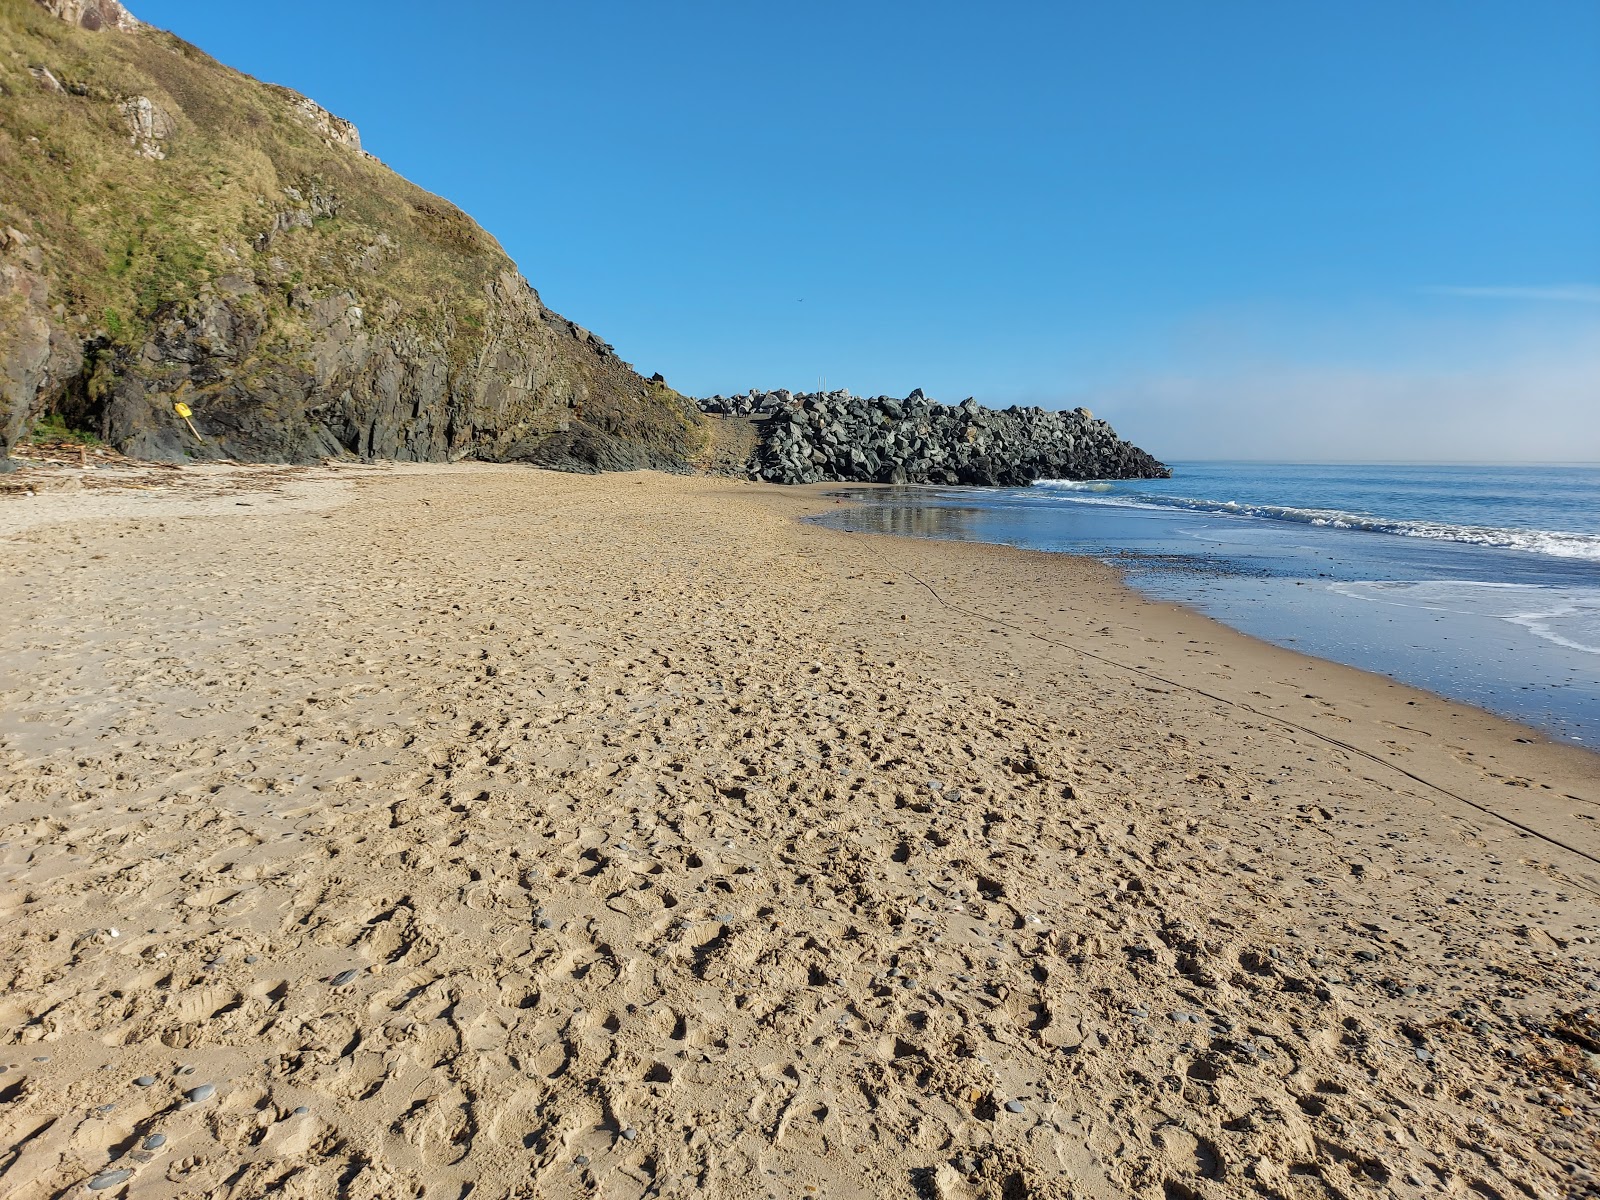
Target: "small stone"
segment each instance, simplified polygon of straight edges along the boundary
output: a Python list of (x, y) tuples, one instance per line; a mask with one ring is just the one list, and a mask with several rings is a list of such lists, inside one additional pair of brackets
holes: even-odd
[(259, 955), (253, 954), (249, 954), (244, 957), (244, 962), (247, 964), (253, 964), (259, 961)]
[(199, 1104), (210, 1098), (216, 1091), (215, 1085), (209, 1083), (198, 1086), (188, 1092), (186, 1097), (191, 1104)]
[(31, 1060), (36, 1063), (42, 1063), (50, 1061), (49, 1056), (36, 1056)]
[(590, 1160), (587, 1155), (580, 1154), (575, 1157), (574, 1162), (579, 1166), (586, 1166), (589, 1164)]
[(357, 972), (354, 968), (342, 970), (331, 978), (329, 982), (330, 986), (335, 988), (343, 986), (351, 982), (357, 976)]
[(133, 1176), (134, 1172), (132, 1168), (122, 1168), (104, 1172), (89, 1181), (88, 1186), (89, 1190), (102, 1190), (113, 1187), (125, 1182)]
[(310, 1112), (307, 1106), (302, 1105), (295, 1107), (292, 1111), (294, 1115), (306, 1115)]
[(146, 1138), (142, 1144), (142, 1149), (149, 1151), (158, 1149), (165, 1145), (167, 1140), (166, 1135), (159, 1133), (155, 1133)]
[(621, 1131), (621, 1137), (625, 1140), (631, 1142), (637, 1140), (639, 1134), (634, 1128), (626, 1128)]
[(1022, 1102), (1018, 1100), (1009, 1100), (1005, 1106), (1006, 1110), (1015, 1114), (1021, 1114), (1024, 1110), (1024, 1106)]
[(141, 1088), (147, 1088), (154, 1085), (157, 1081), (155, 1077), (147, 1075), (143, 1075), (138, 1077), (133, 1081), (135, 1085)]
[(181, 1076), (186, 1076), (194, 1074), (195, 1068), (191, 1065), (184, 1065), (179, 1068), (177, 1074)]

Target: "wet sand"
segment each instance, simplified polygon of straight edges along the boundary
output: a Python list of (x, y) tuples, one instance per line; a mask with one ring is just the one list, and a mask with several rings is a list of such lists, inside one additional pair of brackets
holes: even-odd
[(5, 676), (0, 704), (0, 1193), (10, 1196), (264, 1196), (1154, 1197), (1567, 1196), (1595, 1185), (1600, 995), (1600, 758), (1472, 709), (1243, 637), (1184, 609), (1142, 600), (1098, 562), (984, 546), (848, 534), (797, 521), (835, 503), (822, 491), (648, 474), (578, 478), (511, 467), (176, 472), (135, 486), (0, 497)]

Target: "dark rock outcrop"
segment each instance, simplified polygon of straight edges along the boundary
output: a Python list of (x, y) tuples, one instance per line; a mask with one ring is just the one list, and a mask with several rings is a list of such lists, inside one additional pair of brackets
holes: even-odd
[(949, 407), (927, 398), (919, 388), (904, 399), (856, 397), (845, 391), (796, 395), (787, 392), (753, 393), (733, 399), (715, 398), (709, 411), (770, 416), (761, 423), (761, 442), (753, 473), (764, 480), (785, 483), (836, 481), (1024, 486), (1042, 478), (1089, 479), (1168, 477), (1170, 471), (1146, 452), (1119, 438), (1108, 424), (1081, 408), (1062, 412), (1016, 407), (1000, 411), (979, 406), (973, 398)]
[(362, 151), (357, 129), (296, 92), (235, 73), (167, 33), (139, 24), (114, 0), (0, 0), (0, 202), (0, 461), (35, 418), (51, 413), (136, 458), (308, 462), (327, 458), (528, 461), (568, 470), (685, 469), (710, 440), (699, 412), (660, 379), (643, 379), (601, 339), (547, 309), (492, 238), (451, 204), (412, 185)]
[(83, 360), (72, 337), (57, 328), (41, 251), (28, 236), (14, 228), (0, 228), (0, 473), (10, 469), (10, 461), (3, 456), (23, 433), (31, 405), (39, 395), (58, 390), (79, 374)]
[[(484, 296), (486, 321), (468, 361), (453, 362), (450, 329), (428, 334), (412, 326), (372, 333), (356, 292), (291, 299), (304, 321), (293, 337), (283, 337), (263, 317), (260, 289), (249, 279), (226, 276), (190, 303), (172, 306), (137, 350), (113, 355), (107, 395), (95, 413), (103, 438), (131, 457), (161, 460), (227, 457), (248, 461), (307, 462), (332, 457), (418, 461), (455, 460), (524, 461), (567, 470), (683, 469), (692, 424), (675, 413), (675, 393), (640, 377), (593, 337), (545, 308), (527, 282), (509, 270), (489, 285)], [(199, 437), (173, 415), (177, 402), (192, 408)], [(639, 421), (637, 408), (657, 407), (668, 421)]]

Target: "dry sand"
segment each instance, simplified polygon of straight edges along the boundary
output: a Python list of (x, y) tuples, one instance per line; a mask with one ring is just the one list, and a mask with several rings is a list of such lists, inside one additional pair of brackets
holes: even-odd
[(0, 500), (5, 679), (0, 735), (0, 1194), (158, 1197), (856, 1197), (1558, 1197), (1593, 1189), (1597, 1133), (1600, 774), (1595, 757), (1459, 705), (1246, 639), (1181, 608), (1142, 602), (1100, 564), (995, 548), (854, 536), (796, 522), (830, 501), (821, 492), (649, 475), (576, 478), (510, 467), (169, 473), (136, 492), (85, 488)]

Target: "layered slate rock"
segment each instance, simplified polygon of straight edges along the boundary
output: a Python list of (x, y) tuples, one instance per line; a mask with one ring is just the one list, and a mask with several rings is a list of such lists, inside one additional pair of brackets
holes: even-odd
[(1171, 476), (1168, 468), (1141, 449), (1119, 438), (1111, 426), (1083, 408), (1057, 412), (1036, 407), (986, 408), (970, 398), (953, 407), (940, 404), (917, 390), (904, 399), (856, 397), (845, 391), (796, 395), (787, 391), (752, 393), (700, 402), (705, 410), (721, 414), (765, 416), (754, 475), (776, 483), (808, 483), (828, 481), (1024, 486), (1040, 479), (1161, 478)]
[(681, 470), (704, 453), (709, 438), (698, 410), (661, 380), (641, 377), (601, 338), (547, 309), (492, 237), (452, 205), (401, 178), (363, 150), (356, 127), (295, 92), (232, 71), (170, 34), (138, 23), (116, 0), (0, 0), (0, 177), (0, 460), (37, 419), (49, 414), (141, 458), (305, 462), (329, 458), (526, 461), (575, 471), (648, 467)]

